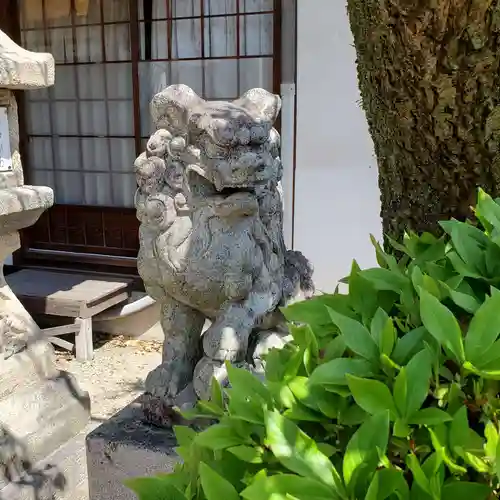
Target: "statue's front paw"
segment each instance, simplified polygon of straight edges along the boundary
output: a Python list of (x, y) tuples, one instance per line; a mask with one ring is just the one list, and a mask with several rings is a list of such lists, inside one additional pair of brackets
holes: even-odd
[(248, 346), (248, 335), (236, 331), (236, 329), (230, 326), (219, 326), (216, 321), (203, 335), (203, 348), (206, 355), (213, 360), (222, 361), (239, 361), (245, 359)]
[(191, 382), (193, 373), (191, 363), (184, 363), (180, 360), (176, 360), (168, 363), (163, 363), (148, 374), (145, 384), (146, 392), (153, 395), (161, 398), (167, 404), (173, 405), (176, 396)]
[(176, 360), (161, 365), (152, 371), (148, 376), (146, 380), (145, 387), (146, 391), (141, 400), (142, 408), (145, 420), (151, 424), (167, 428), (180, 422), (180, 416), (173, 408), (178, 405), (176, 399), (179, 395), (189, 384), (192, 380), (193, 372), (191, 363), (183, 362), (183, 360)]

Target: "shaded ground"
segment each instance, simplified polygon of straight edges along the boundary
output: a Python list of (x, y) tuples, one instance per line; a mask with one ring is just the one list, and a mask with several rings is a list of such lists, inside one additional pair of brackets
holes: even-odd
[(95, 338), (95, 356), (92, 362), (78, 363), (71, 354), (63, 351), (56, 351), (58, 367), (74, 374), (81, 388), (89, 392), (91, 399), (91, 421), (87, 427), (53, 457), (54, 464), (67, 481), (64, 491), (55, 495), (55, 500), (88, 500), (85, 436), (107, 419), (138, 397), (143, 391), (145, 378), (150, 371), (161, 363), (161, 342), (154, 340), (140, 340), (106, 336), (97, 334)]

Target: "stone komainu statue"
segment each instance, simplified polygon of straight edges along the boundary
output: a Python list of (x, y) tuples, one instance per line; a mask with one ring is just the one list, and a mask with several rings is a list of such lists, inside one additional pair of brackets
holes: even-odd
[[(280, 98), (262, 89), (252, 89), (233, 102), (211, 102), (203, 100), (187, 86), (174, 84), (155, 96), (151, 104), (151, 112), (157, 130), (150, 138), (145, 152), (134, 162), (138, 186), (135, 202), (140, 225), (140, 251), (138, 257), (138, 268), (148, 293), (161, 304), (161, 320), (165, 338), (162, 364), (147, 377), (144, 408), (151, 421), (161, 422), (165, 420), (164, 410), (174, 404), (179, 393), (192, 381), (198, 397), (206, 396), (212, 377), (225, 378), (224, 360), (229, 360), (252, 368), (254, 352), (263, 352), (259, 341), (268, 342), (284, 325), (278, 307), (298, 298), (308, 298), (314, 291), (311, 266), (300, 252), (286, 250), (283, 238), (281, 186), (282, 166), (279, 156), (280, 136), (273, 126), (281, 107)], [(201, 335), (206, 319), (211, 320), (211, 326)], [(249, 351), (249, 343), (257, 347)]]

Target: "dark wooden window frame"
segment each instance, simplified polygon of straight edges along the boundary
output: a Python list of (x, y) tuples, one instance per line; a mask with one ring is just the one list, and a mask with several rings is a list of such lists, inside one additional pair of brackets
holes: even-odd
[[(69, 205), (57, 205), (48, 210), (33, 227), (21, 232), (21, 249), (14, 254), (14, 264), (19, 267), (34, 266), (63, 267), (83, 270), (87, 269), (130, 274), (136, 274), (136, 259), (138, 244), (138, 222), (133, 208)], [(241, 53), (240, 24), (243, 17), (252, 14), (240, 12), (239, 1), (235, 0), (237, 7), (235, 14), (217, 14), (205, 15), (204, 10), (204, 0), (200, 0), (200, 16), (185, 17), (181, 19), (200, 19), (202, 33), (201, 40), (201, 57), (191, 60), (228, 59), (243, 59), (248, 57)], [(118, 62), (131, 62), (133, 98), (133, 120), (135, 151), (137, 157), (142, 151), (145, 138), (141, 133), (140, 85), (139, 76), (140, 50), (140, 24), (143, 23), (146, 38), (151, 27), (148, 18), (140, 20), (137, 0), (129, 0), (131, 60)], [(233, 56), (211, 58), (205, 55), (204, 23), (208, 17), (237, 17), (237, 54)], [(254, 14), (273, 14), (273, 91), (279, 94), (281, 81), (281, 18), (282, 0), (273, 0), (273, 10), (258, 12)], [(17, 96), (19, 109), (20, 137), (20, 151), (22, 156), (26, 184), (30, 183), (31, 178), (27, 128), (25, 95), (20, 91)], [(10, 0), (5, 5), (8, 16), (2, 17), (0, 8), (0, 18), (8, 20), (4, 29), (21, 45), (21, 32), (18, 0)], [(172, 61), (172, 22), (180, 17), (172, 17), (169, 0), (165, 0), (167, 7), (167, 17), (153, 20), (167, 22), (168, 58), (154, 61)], [(119, 24), (124, 22), (104, 22), (101, 14), (101, 23), (89, 23), (88, 26), (97, 25), (104, 29), (105, 24)], [(67, 232), (79, 226), (76, 239), (73, 231), (71, 244)], [(102, 235), (103, 244), (96, 244), (96, 231)], [(103, 34), (103, 63), (113, 63), (106, 60)], [(75, 22), (71, 22), (75, 39)], [(149, 52), (145, 50), (145, 60), (149, 59)], [(74, 0), (72, 0), (72, 11), (74, 16)], [(45, 238), (40, 234), (45, 230)], [(44, 19), (44, 31), (47, 26)], [(93, 138), (86, 135), (80, 137)]]

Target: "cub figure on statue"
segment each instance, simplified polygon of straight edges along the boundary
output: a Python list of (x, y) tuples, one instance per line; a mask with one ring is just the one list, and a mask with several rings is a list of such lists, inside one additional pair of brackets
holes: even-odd
[[(207, 396), (213, 375), (225, 384), (225, 359), (254, 370), (266, 343), (286, 335), (279, 307), (297, 299), (310, 297), (314, 291), (311, 266), (300, 252), (286, 250), (283, 239), (281, 185), (282, 168), (279, 156), (279, 135), (273, 126), (281, 107), (280, 98), (262, 89), (252, 89), (233, 102), (211, 102), (203, 100), (187, 86), (174, 84), (155, 96), (151, 104), (151, 113), (157, 129), (148, 142), (146, 150), (135, 162), (138, 187), (135, 200), (137, 215), (141, 223), (138, 268), (148, 293), (161, 304), (161, 322), (165, 337), (162, 364), (148, 376), (143, 404), (146, 417), (155, 424), (168, 425), (177, 396), (192, 382), (198, 397)], [(201, 335), (207, 318), (212, 325)]]

